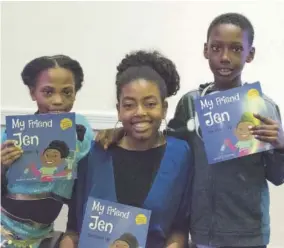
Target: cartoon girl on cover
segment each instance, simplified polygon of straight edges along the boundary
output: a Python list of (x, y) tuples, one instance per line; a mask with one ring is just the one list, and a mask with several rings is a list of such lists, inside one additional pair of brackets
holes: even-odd
[(67, 168), (62, 171), (56, 173), (56, 172), (61, 164), (62, 165), (67, 162), (64, 160), (68, 157), (69, 153), (69, 148), (65, 142), (63, 141), (57, 140), (53, 140), (44, 151), (41, 156), (41, 160), (42, 166), (39, 170), (34, 163), (30, 167), (30, 169), (35, 177), (40, 177), (42, 182), (51, 182), (56, 177), (63, 177), (67, 176), (71, 171), (72, 173), (72, 169), (67, 169)]
[(111, 248), (139, 248), (139, 244), (137, 238), (133, 235), (130, 233), (123, 233), (118, 239), (111, 243), (112, 244), (108, 247)]
[(256, 119), (253, 115), (253, 114), (249, 112), (244, 112), (234, 131), (234, 133), (238, 140), (236, 144), (234, 145), (230, 139), (226, 139), (224, 144), (232, 151), (234, 152), (238, 152), (238, 157), (240, 157), (248, 155), (252, 153), (255, 146), (259, 142), (255, 139), (250, 130), (250, 128), (256, 125)]

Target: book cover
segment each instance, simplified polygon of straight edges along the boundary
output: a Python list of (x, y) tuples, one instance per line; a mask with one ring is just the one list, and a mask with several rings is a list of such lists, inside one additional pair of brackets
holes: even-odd
[(114, 248), (118, 247), (133, 248), (145, 248), (147, 237), (151, 212), (151, 211), (108, 201), (89, 197), (86, 209), (79, 241), (79, 248), (91, 248), (95, 247), (104, 248)]
[(200, 125), (200, 127), (209, 165), (212, 164), (249, 155), (260, 152), (272, 149), (272, 146), (268, 143), (258, 141), (249, 131), (249, 127), (262, 124), (259, 120), (255, 118), (253, 114), (256, 113), (266, 117), (269, 117), (275, 120), (277, 119), (275, 113), (269, 113), (262, 95), (261, 87), (259, 82), (248, 84), (229, 90), (215, 93), (201, 97), (195, 100), (195, 105)]
[(56, 180), (63, 180), (75, 178), (77, 176), (75, 163), (76, 147), (76, 134), (75, 113), (63, 113), (61, 114), (45, 114), (29, 115), (7, 116), (6, 119), (6, 129), (7, 139), (16, 141), (15, 145), (21, 147), (24, 153), (20, 158), (13, 163), (8, 172), (8, 180), (12, 183), (23, 181), (28, 182), (50, 182)]

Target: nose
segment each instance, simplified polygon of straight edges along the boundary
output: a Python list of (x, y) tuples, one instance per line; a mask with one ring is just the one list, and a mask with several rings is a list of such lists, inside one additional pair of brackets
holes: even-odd
[(55, 94), (52, 99), (52, 104), (55, 105), (62, 105), (63, 104), (63, 100), (61, 96), (59, 94)]
[(221, 63), (222, 63), (226, 64), (232, 62), (230, 61), (229, 52), (227, 48), (226, 48), (224, 49), (223, 50), (221, 56)]
[(146, 112), (143, 106), (142, 105), (138, 105), (136, 113), (136, 116), (142, 116), (146, 114)]

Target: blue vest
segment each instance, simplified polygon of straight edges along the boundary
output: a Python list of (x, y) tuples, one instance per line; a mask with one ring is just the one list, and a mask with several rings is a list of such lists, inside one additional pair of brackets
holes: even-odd
[[(192, 166), (191, 156), (191, 152), (186, 142), (172, 137), (168, 137), (165, 152), (161, 162), (160, 167), (149, 193), (142, 207), (151, 210), (152, 212), (147, 243), (147, 247), (163, 247), (167, 237), (172, 228), (176, 229), (183, 228), (187, 225), (190, 209), (190, 202), (191, 180), (192, 174), (191, 170)], [(78, 229), (81, 229), (84, 214), (88, 196), (92, 196), (96, 198), (117, 202), (112, 157), (111, 150), (105, 151), (96, 143), (94, 141), (88, 157), (81, 161), (78, 172), (77, 195), (77, 213)]]

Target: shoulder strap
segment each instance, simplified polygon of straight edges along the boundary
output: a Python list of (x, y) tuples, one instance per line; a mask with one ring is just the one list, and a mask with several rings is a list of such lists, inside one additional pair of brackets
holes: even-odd
[(191, 118), (195, 118), (195, 113), (194, 100), (200, 97), (200, 96), (202, 97), (209, 91), (213, 84), (212, 83), (208, 83), (208, 84), (202, 91), (202, 92), (199, 90), (193, 91), (189, 93), (188, 109), (189, 117)]
[(200, 92), (198, 91), (192, 91), (194, 92), (190, 92), (189, 95), (188, 108), (189, 119), (195, 118), (195, 111), (194, 100), (198, 98), (200, 96)]

